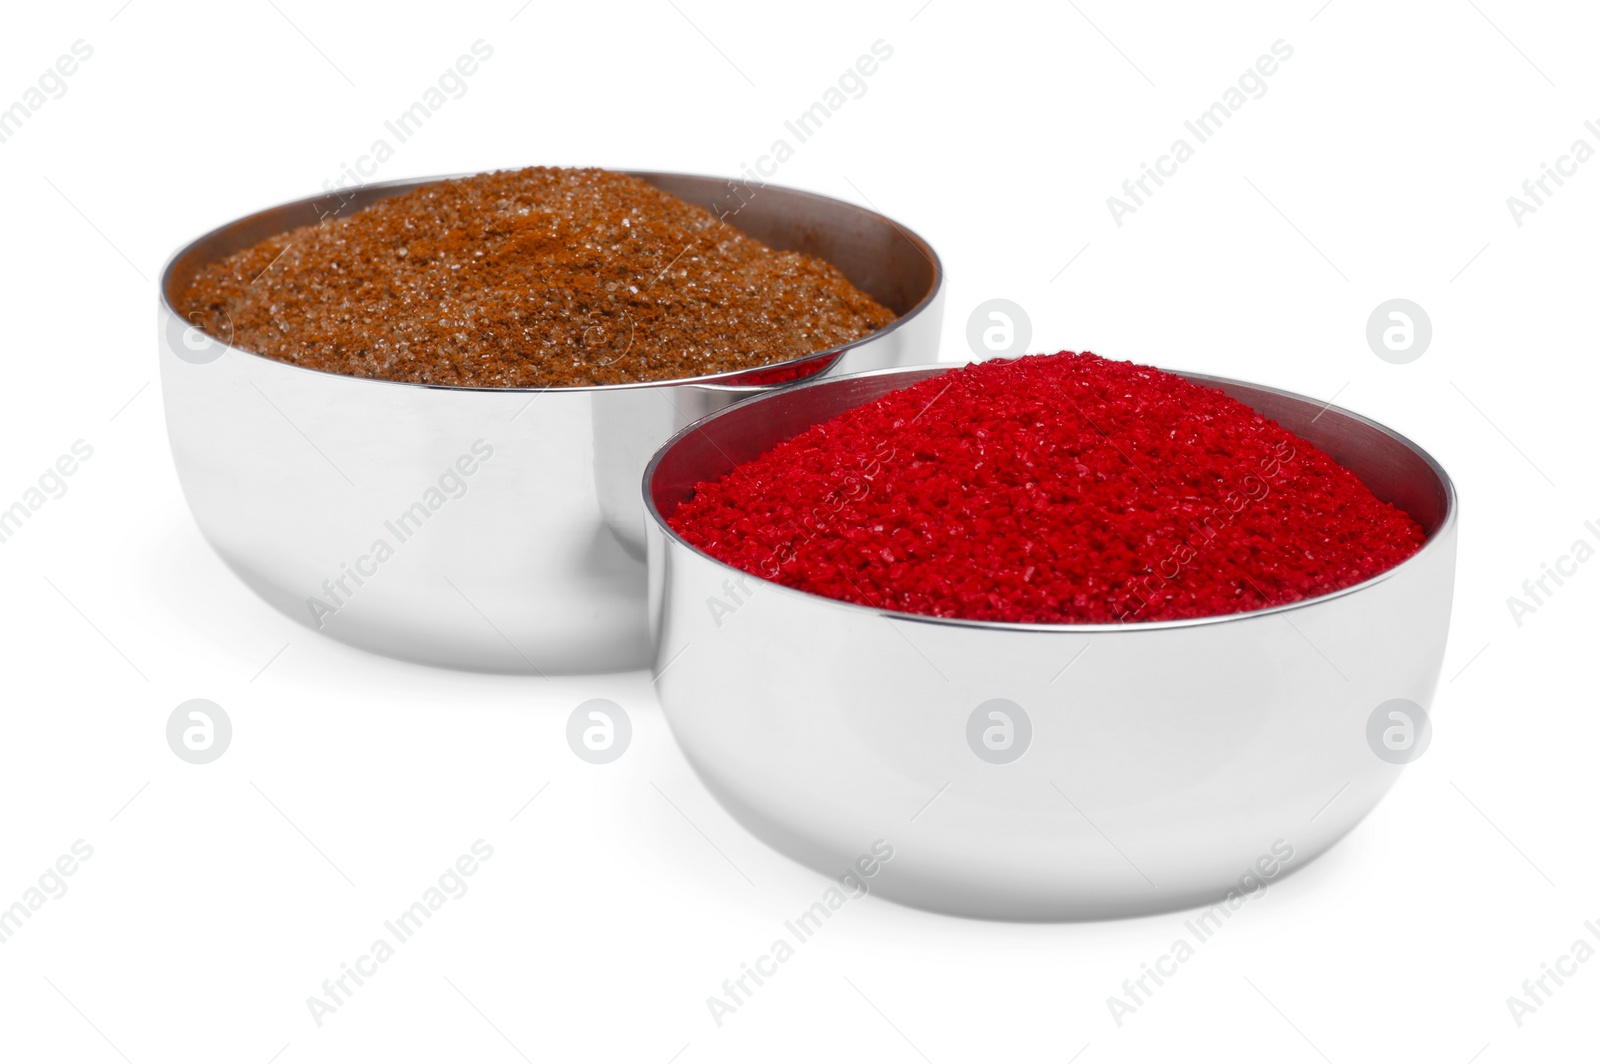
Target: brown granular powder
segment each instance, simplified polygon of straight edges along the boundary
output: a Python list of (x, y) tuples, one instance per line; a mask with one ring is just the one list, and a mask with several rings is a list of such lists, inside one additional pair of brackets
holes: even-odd
[(342, 217), (281, 234), (204, 268), (178, 302), (184, 316), (240, 348), (295, 365), (353, 376), (452, 386), (519, 387), (598, 385), (695, 377), (785, 362), (858, 339), (890, 324), (896, 315), (856, 288), (830, 264), (803, 253), (775, 251), (700, 209), (631, 176), (603, 170), (534, 167), (430, 184)]

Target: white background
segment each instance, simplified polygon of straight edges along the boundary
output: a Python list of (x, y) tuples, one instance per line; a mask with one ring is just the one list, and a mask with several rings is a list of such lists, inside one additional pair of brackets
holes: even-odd
[[(1600, 919), (1600, 865), (1593, 847), (1597, 727), (1593, 656), (1600, 564), (1587, 565), (1519, 628), (1505, 601), (1600, 518), (1594, 464), (1594, 256), (1600, 161), (1589, 162), (1519, 227), (1505, 201), (1600, 118), (1592, 9), (1488, 0), (1207, 4), (810, 3), (792, 8), (705, 0), (593, 6), (540, 0), (428, 5), (102, 0), (10, 6), (0, 38), (0, 106), (8, 105), (79, 38), (95, 53), (0, 151), (5, 320), (0, 502), (7, 506), (80, 437), (95, 454), (0, 552), (5, 695), (0, 747), (0, 905), (14, 902), (79, 838), (94, 854), (0, 951), (0, 1059), (98, 1062), (420, 1060), (1139, 1060), (1210, 1059), (1502, 1061), (1592, 1058), (1600, 963), (1589, 963), (1519, 1028), (1504, 1001)], [(950, 271), (943, 357), (965, 358), (965, 318), (981, 300), (1005, 296), (1028, 308), (1038, 352), (1063, 348), (1262, 381), (1348, 405), (1419, 440), (1453, 473), (1465, 501), (1456, 605), (1430, 749), (1349, 839), (1245, 908), (1139, 1012), (1116, 1026), (1105, 1001), (1182, 932), (1183, 914), (1081, 925), (1007, 925), (943, 918), (872, 899), (852, 902), (719, 1029), (704, 1004), (828, 884), (744, 834), (705, 794), (673, 746), (644, 673), (551, 680), (465, 675), (395, 663), (319, 638), (258, 602), (206, 547), (186, 511), (169, 459), (156, 374), (153, 277), (178, 244), (241, 213), (321, 189), (479, 37), (495, 55), (377, 176), (387, 178), (542, 163), (733, 173), (756, 157), (880, 37), (894, 55), (774, 180), (873, 205), (927, 236)], [(479, 837), (495, 855), (413, 941), (319, 1028), (305, 1003)], [(1105, 202), (1280, 38), (1294, 58), (1138, 212), (1114, 225)], [(610, 766), (583, 764), (563, 742), (567, 713), (589, 697), (613, 698), (633, 716), (634, 745)], [(225, 706), (236, 734), (221, 760), (199, 768), (172, 756), (163, 733), (173, 707), (197, 696)], [(1433, 319), (1433, 345), (1409, 366), (1380, 362), (1363, 338), (1371, 309), (1394, 296), (1416, 300)]]

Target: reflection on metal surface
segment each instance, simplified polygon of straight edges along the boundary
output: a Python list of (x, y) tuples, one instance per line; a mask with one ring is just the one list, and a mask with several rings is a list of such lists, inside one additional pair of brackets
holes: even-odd
[[(1401, 767), (1375, 755), (1366, 735), (1374, 708), (1397, 698), (1427, 709), (1439, 675), (1450, 615), (1457, 530), (1455, 490), (1437, 462), (1401, 436), (1349, 412), (1281, 391), (1193, 374), (1313, 442), (1422, 524), (1430, 538), (1414, 557), (1362, 585), (1288, 606), (1220, 617), (1113, 625), (1029, 625), (958, 621), (889, 613), (751, 579), (683, 543), (661, 520), (706, 480), (823, 420), (941, 370), (923, 367), (806, 384), (731, 408), (671, 440), (646, 472), (652, 626), (658, 637), (657, 690), (674, 735), (706, 785), (735, 817), (773, 847), (827, 874), (853, 855), (861, 839), (893, 838), (897, 855), (874, 883), (877, 894), (911, 905), (971, 916), (1005, 919), (1085, 919), (1149, 913), (1212, 902), (1308, 862), (1360, 822), (1393, 783)], [(1293, 852), (1293, 863), (1251, 873), (1263, 854)], [(736, 610), (709, 608), (728, 599), (737, 590)]]
[[(854, 343), (780, 366), (688, 381), (547, 390), (442, 388), (331, 375), (270, 360), (193, 332), (171, 303), (200, 267), (274, 234), (349, 212), (439, 178), (369, 186), (260, 211), (204, 236), (175, 255), (164, 273), (158, 315), (162, 387), (174, 459), (185, 496), (206, 539), (249, 586), (276, 608), (316, 630), (368, 650), (436, 665), (535, 674), (645, 667), (652, 657), (645, 610), (644, 525), (637, 483), (651, 455), (673, 433), (708, 413), (812, 373), (819, 377), (936, 359), (943, 296), (936, 255), (917, 237), (872, 211), (807, 193), (770, 186), (760, 189), (725, 221), (772, 246), (817, 254), (901, 316), (892, 325)], [(719, 178), (643, 173), (644, 180), (714, 210), (729, 183)]]

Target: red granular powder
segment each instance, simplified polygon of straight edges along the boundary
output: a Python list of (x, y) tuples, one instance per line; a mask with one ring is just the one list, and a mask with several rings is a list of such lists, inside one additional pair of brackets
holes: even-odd
[(697, 490), (668, 520), (685, 541), (729, 565), (799, 590), (885, 609), (943, 617), (1026, 623), (1091, 623), (1168, 620), (1254, 610), (1321, 595), (1361, 582), (1402, 562), (1422, 547), (1425, 532), (1408, 514), (1376, 498), (1359, 479), (1316, 448), (1223, 392), (1150, 367), (1064, 352), (970, 365), (919, 382), (812, 428)]

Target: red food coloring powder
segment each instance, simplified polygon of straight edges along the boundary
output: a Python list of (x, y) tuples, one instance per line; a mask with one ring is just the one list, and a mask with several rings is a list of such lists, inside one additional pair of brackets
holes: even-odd
[(919, 382), (812, 428), (697, 490), (668, 520), (689, 544), (736, 568), (802, 591), (889, 610), (973, 620), (1062, 624), (1169, 620), (1254, 610), (1321, 595), (1364, 581), (1404, 561), (1422, 546), (1426, 533), (1408, 514), (1378, 499), (1357, 477), (1307, 442), (1220, 391), (1153, 368), (1064, 352), (970, 365)]

